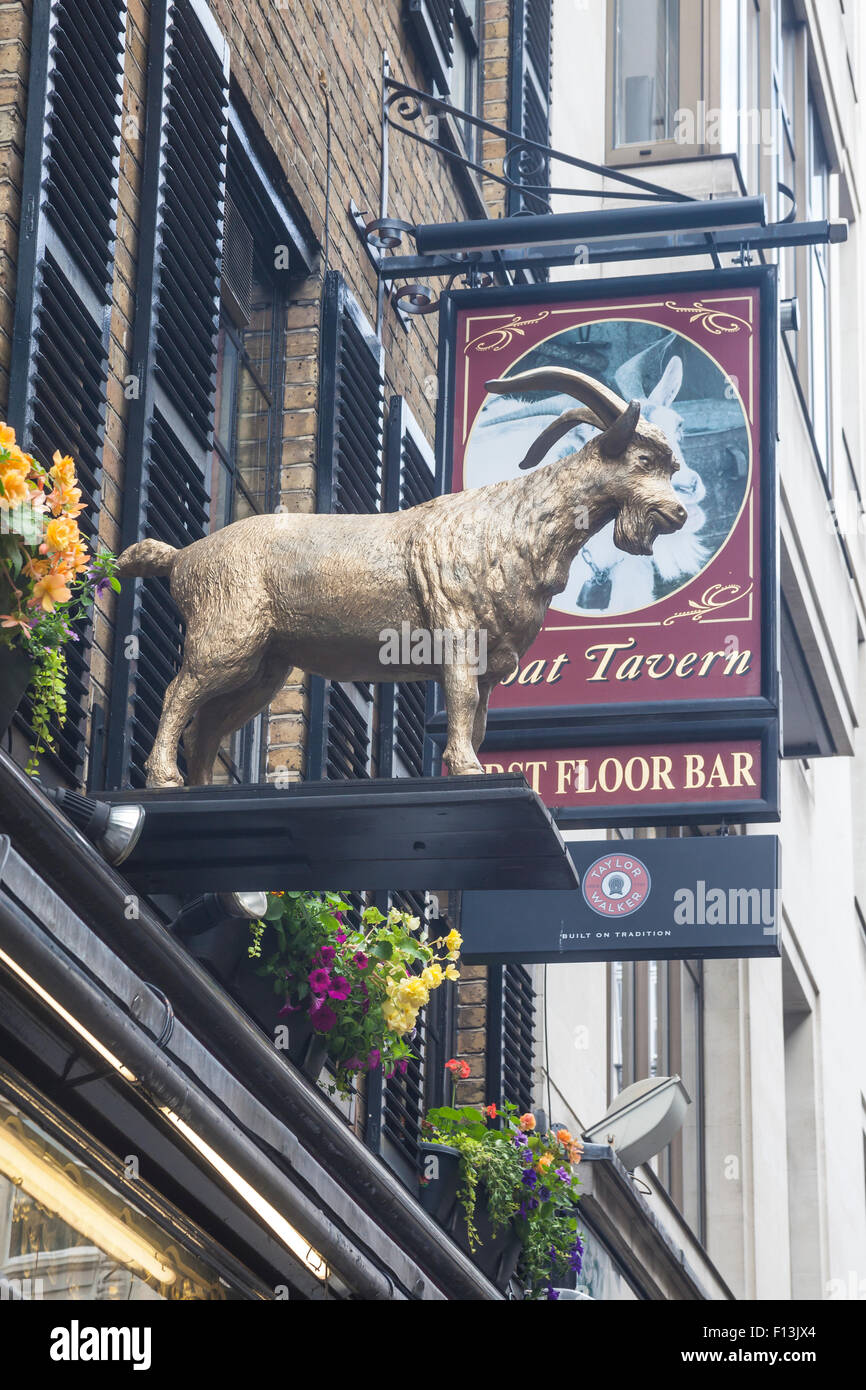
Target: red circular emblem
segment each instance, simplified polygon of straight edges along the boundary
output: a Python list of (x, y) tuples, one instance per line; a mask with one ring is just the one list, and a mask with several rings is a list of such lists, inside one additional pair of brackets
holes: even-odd
[(623, 917), (631, 914), (641, 907), (649, 896), (651, 885), (650, 875), (645, 865), (633, 855), (620, 852), (613, 852), (594, 861), (584, 873), (582, 888), (584, 899), (589, 907), (598, 914), (605, 917)]

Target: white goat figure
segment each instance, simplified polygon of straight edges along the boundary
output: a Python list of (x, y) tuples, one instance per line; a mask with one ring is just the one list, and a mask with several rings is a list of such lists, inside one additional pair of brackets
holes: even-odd
[[(682, 385), (683, 367), (681, 356), (672, 356), (660, 378), (647, 396), (642, 395), (645, 359), (667, 345), (671, 338), (634, 356), (620, 367), (613, 377), (620, 391), (640, 400), (642, 417), (659, 428), (670, 444), (679, 467), (672, 484), (686, 510), (688, 518), (681, 530), (658, 538), (651, 557), (627, 555), (614, 545), (612, 524), (606, 527), (578, 552), (569, 584), (557, 607), (598, 608), (611, 613), (627, 612), (649, 605), (655, 597), (656, 578), (668, 584), (679, 579), (681, 583), (699, 572), (708, 559), (708, 550), (698, 536), (707, 519), (701, 505), (707, 491), (699, 474), (687, 464), (682, 452), (683, 417), (672, 407)], [(597, 603), (591, 602), (594, 588)]]

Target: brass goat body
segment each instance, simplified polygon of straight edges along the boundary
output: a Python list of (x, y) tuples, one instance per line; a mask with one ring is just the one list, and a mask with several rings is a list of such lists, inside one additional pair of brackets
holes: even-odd
[[(276, 695), (293, 666), (338, 682), (439, 680), (444, 689), (449, 729), (444, 759), (452, 775), (482, 772), (477, 753), (484, 737), (490, 693), (512, 671), (539, 632), (552, 596), (563, 589), (578, 549), (612, 519), (616, 546), (634, 554), (650, 555), (656, 535), (680, 529), (687, 515), (670, 482), (678, 464), (661, 430), (641, 420), (638, 402), (627, 403), (597, 380), (576, 371), (551, 367), (487, 383), (490, 392), (562, 391), (584, 403), (549, 426), (530, 449), (520, 468), (534, 469), (554, 442), (583, 420), (601, 430), (578, 451), (521, 478), (438, 497), (406, 511), (373, 515), (271, 514), (245, 518), (180, 550), (152, 539), (125, 549), (117, 564), (121, 576), (170, 575), (171, 592), (187, 624), (182, 668), (167, 689), (156, 739), (147, 762), (148, 786), (182, 786), (177, 763), (178, 742), (183, 735), (191, 785), (208, 783), (221, 741), (263, 709)], [(407, 623), (413, 631), (486, 634), (486, 670), (464, 658), (449, 660), (438, 650), (427, 664), (383, 665), (383, 633)]]

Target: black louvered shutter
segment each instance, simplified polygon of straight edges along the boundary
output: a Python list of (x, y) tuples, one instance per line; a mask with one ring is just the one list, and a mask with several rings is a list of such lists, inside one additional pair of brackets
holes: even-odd
[(404, 22), (416, 52), (425, 72), (442, 94), (448, 94), (453, 54), (453, 37), (454, 7), (453, 0), (404, 0)]
[[(93, 543), (97, 529), (105, 422), (109, 331), (118, 189), (125, 0), (34, 0), (13, 342), (8, 417), (22, 444), (48, 466), (55, 450), (74, 456), (86, 510), (78, 520), (83, 534)], [(83, 781), (93, 625), (87, 622), (76, 625), (76, 641), (67, 645), (67, 719), (62, 729), (54, 725), (59, 767), (72, 782)], [(23, 705), (20, 717), (26, 727), (30, 707)]]
[[(384, 392), (382, 346), (339, 274), (327, 272), (323, 292), (318, 445), (317, 504), (319, 512), (358, 514), (376, 513), (382, 510), (382, 423)], [(340, 684), (312, 677), (311, 688), (308, 777), (336, 779), (371, 776), (372, 767), (372, 726), (374, 695), (372, 687), (363, 683)]]
[[(512, 0), (512, 36), (509, 77), (509, 130), (543, 146), (549, 146), (552, 21), (552, 0)], [(549, 160), (536, 151), (527, 150), (524, 156), (514, 161), (521, 171), (521, 181), (525, 184), (543, 188), (549, 184), (550, 174)], [(532, 193), (510, 188), (507, 201), (507, 215), (550, 212), (549, 197), (543, 191)]]
[[(436, 466), (433, 452), (402, 397), (394, 395), (389, 402), (385, 449), (385, 510), (405, 510), (437, 496)], [(379, 772), (381, 776), (420, 776), (424, 774), (425, 722), (427, 716), (428, 682), (401, 682), (380, 686), (379, 731)]]
[[(202, 0), (153, 0), (133, 355), (137, 395), (129, 402), (122, 538), (124, 547), (147, 535), (181, 548), (206, 535), (209, 523), (209, 463), (211, 456), (228, 123), (228, 47)], [(145, 785), (144, 762), (153, 744), (165, 689), (178, 670), (182, 654), (183, 625), (165, 579), (125, 581), (118, 608), (117, 645), (108, 742), (107, 785), (112, 787)]]
[(491, 966), (488, 971), (486, 1086), (488, 1099), (499, 1104), (511, 1100), (522, 1112), (533, 1109), (535, 1053), (534, 1038), (535, 998), (531, 975), (524, 966), (510, 964), (502, 966)]

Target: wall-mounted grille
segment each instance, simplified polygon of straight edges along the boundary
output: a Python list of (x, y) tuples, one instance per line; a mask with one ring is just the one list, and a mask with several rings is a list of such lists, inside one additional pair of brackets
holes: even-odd
[[(58, 0), (33, 0), (13, 349), (7, 415), (21, 442), (46, 466), (56, 450), (73, 456), (87, 509), (78, 520), (82, 531), (92, 543), (97, 533), (108, 371), (108, 338), (119, 169), (122, 68), (126, 6), (124, 0), (82, 0), (74, 5)], [(67, 717), (63, 727), (51, 722), (58, 752), (49, 756), (59, 772), (78, 784), (84, 775), (92, 626), (86, 621), (76, 625), (75, 640), (67, 645)], [(16, 721), (29, 734), (30, 708), (25, 702)]]
[[(147, 104), (150, 113), (145, 144), (133, 356), (140, 390), (129, 406), (122, 540), (124, 547), (147, 535), (181, 548), (206, 534), (212, 437), (228, 123), (228, 49), (199, 0), (152, 0)], [(165, 689), (181, 664), (183, 624), (164, 580), (125, 582), (118, 606), (115, 671), (109, 716), (107, 785), (142, 786), (145, 779), (144, 760), (152, 746)], [(127, 638), (137, 638), (137, 654), (128, 659)]]
[(233, 199), (227, 194), (225, 208), (225, 227), (222, 254), (222, 276), (245, 323), (249, 322), (252, 312), (253, 263), (254, 257), (254, 237)]
[(535, 1001), (531, 975), (522, 965), (491, 966), (488, 971), (487, 1034), (487, 1069), (486, 1086), (488, 1098), (497, 1102), (511, 1101), (522, 1111), (532, 1110), (533, 1106), (535, 1055), (534, 1029)]

